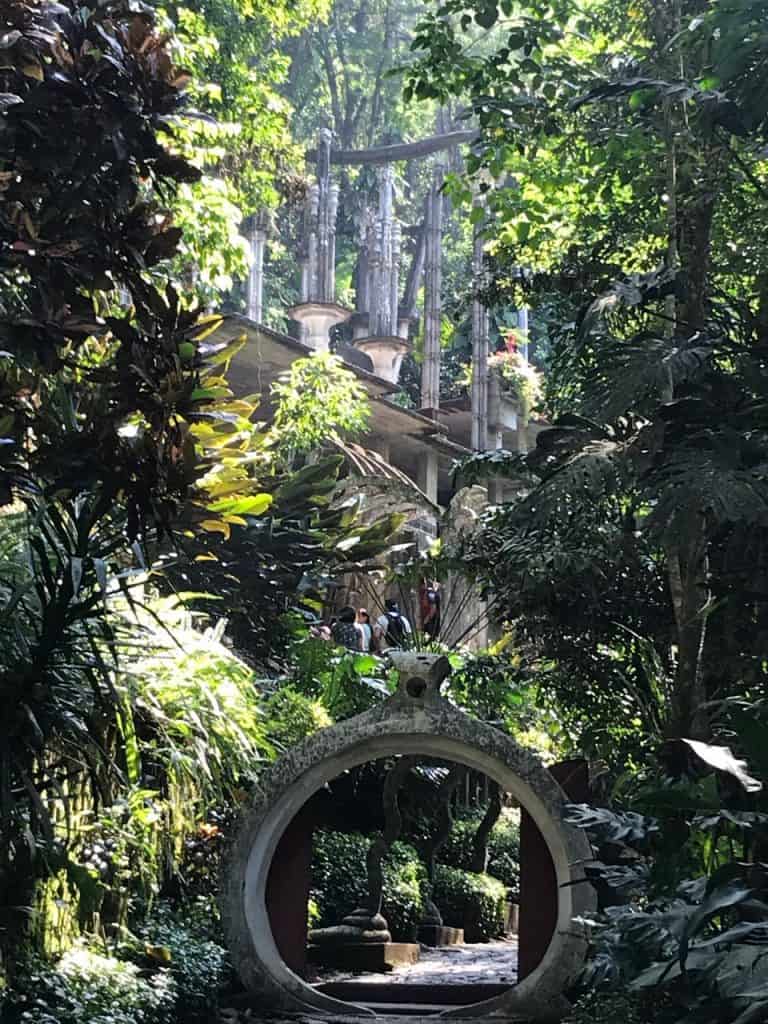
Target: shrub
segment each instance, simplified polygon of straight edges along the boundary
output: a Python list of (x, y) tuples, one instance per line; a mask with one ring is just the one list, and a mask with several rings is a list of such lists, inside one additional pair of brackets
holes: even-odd
[(172, 914), (167, 904), (158, 906), (138, 937), (132, 936), (117, 950), (121, 959), (80, 945), (65, 953), (55, 965), (34, 959), (18, 974), (2, 1008), (2, 1021), (18, 1024), (198, 1024), (215, 1019), (219, 994), (231, 976), (226, 952), (211, 935), (212, 907), (201, 902), (194, 905), (183, 920)]
[[(340, 923), (341, 919), (366, 901), (367, 894), (365, 862), (371, 839), (358, 833), (340, 833), (329, 831), (320, 831), (315, 834), (312, 871), (313, 882), (312, 899), (316, 905), (319, 916), (318, 927), (326, 927)], [(397, 941), (410, 941), (414, 939), (423, 908), (422, 889), (426, 875), (415, 850), (406, 844), (397, 842), (384, 862), (384, 892), (383, 913), (387, 920), (393, 937)]]
[[(149, 612), (144, 613), (152, 642), (142, 660), (126, 662), (117, 681), (134, 707), (136, 735), (131, 737), (126, 763), (137, 777), (159, 767), (172, 786), (187, 786), (186, 815), (188, 820), (215, 803), (233, 798), (246, 781), (254, 781), (264, 761), (275, 755), (268, 741), (254, 672), (225, 646), (221, 638), (223, 621), (202, 633), (192, 627), (191, 617), (176, 597), (154, 601)], [(153, 624), (152, 615), (161, 618), (165, 631)]]
[(320, 701), (309, 697), (290, 686), (284, 686), (271, 695), (264, 705), (264, 712), (266, 719), (266, 731), (271, 740), (278, 746), (288, 749), (319, 730), (332, 724), (332, 720), (326, 709)]
[(470, 942), (484, 942), (504, 935), (506, 893), (507, 889), (503, 883), (489, 875), (477, 874), (443, 865), (437, 865), (433, 895), (434, 901), (440, 910), (446, 925), (464, 929), (466, 940)]
[[(519, 892), (519, 822), (512, 814), (504, 812), (494, 828), (489, 839), (489, 856), (487, 873), (494, 878), (498, 879), (517, 896)], [(472, 861), (472, 839), (482, 818), (482, 814), (471, 814), (457, 820), (454, 824), (451, 834), (439, 851), (438, 861), (448, 866), (470, 872)]]
[(642, 1024), (646, 1021), (654, 1020), (654, 1015), (648, 1016), (642, 1012), (640, 998), (636, 995), (626, 993), (604, 992), (591, 992), (579, 999), (563, 1024), (615, 1024), (620, 1021), (624, 1024)]
[(124, 962), (80, 946), (68, 951), (55, 967), (36, 961), (31, 962), (27, 971), (20, 975), (7, 1001), (8, 1019), (24, 1024), (141, 1024), (171, 1024), (176, 1019), (174, 1011), (176, 995), (174, 980), (169, 972), (161, 970), (146, 980), (136, 964)]
[(189, 1024), (203, 1023), (215, 1018), (220, 993), (229, 979), (230, 972), (228, 956), (224, 948), (212, 937), (217, 921), (216, 911), (209, 901), (198, 901), (182, 917), (172, 913), (168, 905), (160, 905), (142, 932), (146, 942), (144, 952), (152, 958), (158, 958), (167, 965), (166, 969), (173, 979), (176, 998), (174, 1019)]

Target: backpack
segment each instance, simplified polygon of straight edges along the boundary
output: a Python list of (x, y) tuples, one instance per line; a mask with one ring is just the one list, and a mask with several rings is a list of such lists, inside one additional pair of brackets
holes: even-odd
[(386, 613), (387, 623), (386, 641), (391, 646), (399, 646), (406, 634), (406, 632), (402, 617), (398, 612), (390, 611)]

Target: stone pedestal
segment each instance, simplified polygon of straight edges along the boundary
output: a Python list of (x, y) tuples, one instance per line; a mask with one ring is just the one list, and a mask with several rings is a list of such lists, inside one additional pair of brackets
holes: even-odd
[(332, 303), (308, 301), (292, 307), (288, 311), (289, 316), (301, 324), (302, 328), (302, 341), (317, 352), (329, 350), (329, 333), (331, 328), (336, 325), (347, 321), (352, 314), (350, 310), (336, 303)]
[(464, 933), (463, 929), (454, 928), (443, 925), (438, 925), (426, 924), (419, 927), (418, 932), (418, 936), (419, 942), (426, 946), (433, 947), (460, 945), (464, 945)]
[(420, 952), (419, 944), (413, 943), (385, 942), (387, 943), (346, 943), (338, 946), (328, 945), (310, 945), (308, 949), (308, 959), (315, 965), (333, 969), (364, 973), (389, 973), (397, 967), (412, 965), (419, 960)]
[[(359, 311), (352, 314), (349, 322), (351, 327), (353, 343), (371, 339), (370, 317), (368, 313)], [(399, 316), (397, 320), (396, 336), (406, 343), (408, 340), (411, 322), (411, 318), (407, 316)]]
[(419, 959), (420, 949), (416, 943), (392, 943), (386, 920), (379, 914), (372, 914), (366, 908), (359, 908), (343, 919), (341, 925), (310, 931), (309, 938), (308, 959), (315, 965), (346, 971), (368, 973), (372, 972), (386, 973), (397, 967), (415, 963)]
[(505, 913), (505, 932), (509, 935), (517, 935), (519, 930), (519, 905), (514, 902), (507, 902)]
[(367, 354), (373, 363), (373, 372), (378, 376), (393, 383), (397, 383), (403, 358), (406, 353), (412, 349), (410, 343), (397, 336), (388, 336), (384, 337), (371, 337), (356, 339), (354, 343), (355, 348)]

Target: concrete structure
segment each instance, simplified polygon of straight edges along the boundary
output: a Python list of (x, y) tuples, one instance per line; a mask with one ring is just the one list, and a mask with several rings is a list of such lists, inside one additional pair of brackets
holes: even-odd
[(301, 340), (311, 351), (324, 352), (329, 351), (329, 342), (330, 332), (333, 327), (346, 321), (352, 316), (352, 311), (334, 302), (306, 301), (291, 308), (287, 311), (289, 316), (301, 325)]
[[(355, 310), (339, 304), (336, 294), (336, 225), (340, 189), (332, 179), (333, 155), (330, 132), (322, 131), (316, 153), (316, 177), (307, 190), (299, 263), (301, 270), (301, 301), (286, 312), (297, 324), (297, 338), (261, 325), (265, 225), (262, 217), (248, 223), (254, 260), (248, 290), (248, 317), (232, 316), (217, 332), (223, 342), (244, 332), (247, 343), (232, 362), (229, 379), (238, 393), (261, 395), (261, 415), (271, 417), (271, 385), (295, 360), (332, 348), (364, 385), (372, 410), (369, 434), (344, 450), (353, 490), (372, 516), (395, 511), (406, 513), (405, 539), (424, 552), (439, 534), (441, 520), (455, 498), (454, 466), (471, 452), (503, 448), (523, 453), (533, 445), (540, 425), (522, 420), (515, 402), (504, 393), (488, 369), (488, 314), (477, 297), (473, 304), (473, 376), (471, 394), (445, 402), (440, 396), (442, 235), (445, 203), (441, 189), (445, 168), (443, 159), (436, 159), (413, 258), (401, 296), (402, 228), (396, 214), (394, 165), (385, 162), (378, 169), (378, 204), (358, 213), (358, 257), (355, 278)], [(396, 400), (402, 363), (412, 346), (409, 336), (422, 280), (424, 284), (424, 351), (419, 409), (406, 408)], [(462, 615), (447, 640), (456, 642), (484, 612), (462, 594)], [(509, 481), (493, 481), (480, 503), (501, 502), (511, 493)], [(368, 604), (362, 581), (347, 580), (345, 603)], [(474, 246), (473, 275), (478, 285), (484, 273), (483, 241), (479, 231)], [(482, 628), (473, 639), (473, 646), (482, 646), (487, 637)], [(461, 518), (461, 509), (453, 508), (451, 521)]]
[[(376, 453), (395, 470), (401, 480), (408, 480), (435, 506), (448, 507), (455, 492), (452, 476), (454, 463), (471, 452), (472, 417), (469, 398), (443, 402), (437, 419), (395, 403), (392, 398), (398, 391), (397, 383), (376, 373), (373, 362), (361, 351), (343, 345), (336, 351), (349, 370), (357, 376), (365, 388), (371, 404), (372, 415), (368, 434), (359, 439), (360, 445)], [(273, 330), (239, 315), (233, 315), (226, 320), (213, 340), (227, 340), (245, 334), (247, 342), (231, 363), (229, 378), (237, 393), (261, 395), (260, 413), (268, 419), (273, 411), (270, 396), (271, 385), (296, 359), (309, 356), (323, 345), (314, 339), (312, 344)], [(517, 419), (514, 402), (503, 397), (498, 400), (499, 420), (492, 425), (503, 447), (518, 451), (522, 444), (531, 446), (543, 425), (533, 422), (522, 428)], [(329, 308), (314, 303), (323, 314)], [(523, 429), (524, 438), (518, 438), (518, 431)]]
[(305, 1013), (313, 1010), (341, 1015), (376, 1016), (372, 1011), (340, 1002), (308, 984), (288, 966), (279, 950), (268, 910), (267, 885), (281, 838), (315, 792), (342, 772), (379, 757), (414, 754), (458, 762), (490, 776), (524, 808), (540, 832), (552, 862), (557, 906), (555, 929), (541, 962), (517, 985), (481, 1003), (448, 1009), (440, 1017), (466, 1019), (486, 1017), (502, 1020), (557, 1021), (569, 1009), (564, 994), (577, 978), (587, 953), (587, 935), (582, 922), (595, 908), (594, 891), (585, 881), (584, 865), (593, 856), (585, 835), (564, 821), (565, 793), (534, 755), (503, 733), (463, 714), (440, 696), (440, 683), (451, 670), (446, 657), (400, 651), (394, 659), (401, 679), (395, 696), (370, 712), (321, 731), (286, 754), (261, 776), (231, 851), (222, 880), (222, 911), (232, 959), (247, 989), (263, 1008), (281, 1012)]
[(301, 302), (287, 312), (300, 326), (300, 339), (313, 351), (327, 351), (331, 328), (349, 319), (353, 311), (341, 306), (335, 301), (336, 223), (338, 209), (339, 187), (331, 181), (330, 165), (331, 135), (327, 129), (320, 134), (317, 165), (317, 181), (310, 186), (305, 204), (304, 221), (304, 234), (300, 256), (301, 272)]

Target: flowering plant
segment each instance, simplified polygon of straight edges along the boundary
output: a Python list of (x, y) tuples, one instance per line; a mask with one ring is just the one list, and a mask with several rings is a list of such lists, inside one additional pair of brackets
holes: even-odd
[(527, 420), (533, 407), (541, 403), (543, 397), (542, 376), (518, 349), (518, 338), (514, 332), (508, 331), (506, 342), (506, 348), (490, 356), (488, 362), (489, 369), (497, 374), (502, 390), (518, 401), (522, 418)]

